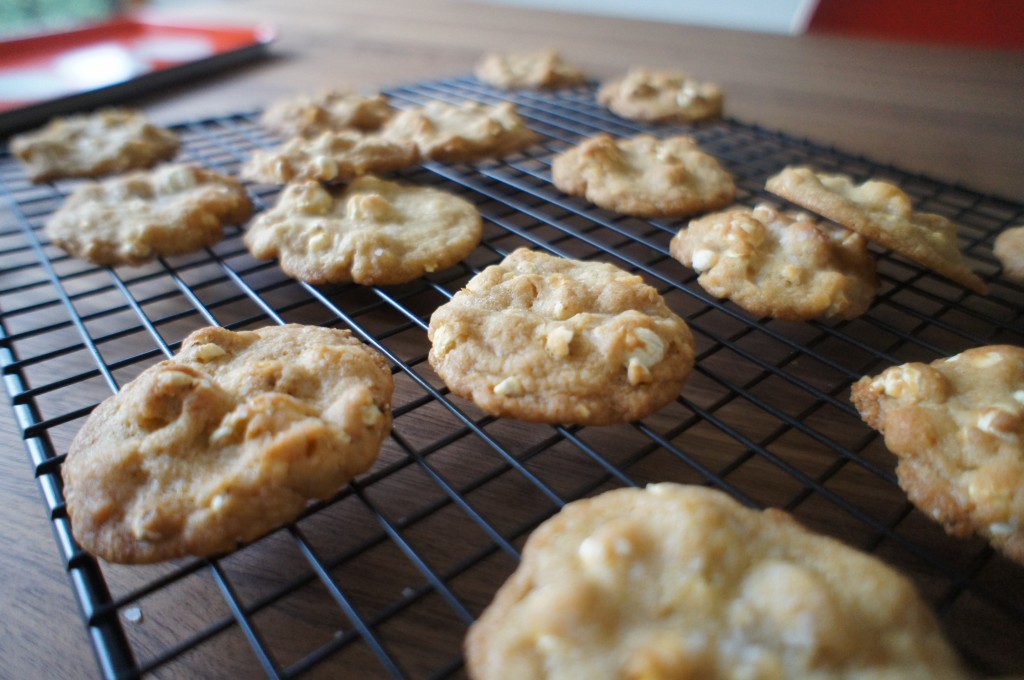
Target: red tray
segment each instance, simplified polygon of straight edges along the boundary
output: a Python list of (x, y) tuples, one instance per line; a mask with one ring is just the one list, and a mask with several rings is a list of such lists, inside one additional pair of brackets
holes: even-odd
[(262, 56), (274, 36), (274, 30), (265, 26), (226, 26), (171, 24), (130, 16), (120, 16), (104, 22), (69, 31), (22, 38), (0, 42), (0, 133), (6, 133), (40, 123), (53, 115), (107, 104), (210, 71), (230, 66)]

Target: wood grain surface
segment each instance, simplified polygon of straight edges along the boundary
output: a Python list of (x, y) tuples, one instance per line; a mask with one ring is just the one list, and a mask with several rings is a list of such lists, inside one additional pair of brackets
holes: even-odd
[[(1024, 197), (1024, 54), (814, 37), (789, 37), (508, 8), (480, 2), (426, 0), (238, 0), (212, 3), (186, 3), (169, 13), (194, 20), (273, 24), (280, 33), (269, 58), (178, 86), (139, 101), (157, 120), (167, 123), (259, 107), (284, 95), (338, 84), (364, 89), (468, 73), (484, 51), (556, 46), (597, 80), (613, 76), (634, 65), (681, 68), (723, 86), (728, 115), (987, 192), (1019, 201)], [(23, 445), (10, 407), (0, 409), (0, 678), (94, 678), (98, 670)], [(243, 677), (260, 670), (227, 666), (209, 670), (209, 677)]]

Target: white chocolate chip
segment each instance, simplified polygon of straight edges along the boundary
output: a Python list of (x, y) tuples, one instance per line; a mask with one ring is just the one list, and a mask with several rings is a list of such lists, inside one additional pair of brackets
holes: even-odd
[(298, 208), (303, 212), (309, 214), (324, 214), (330, 211), (333, 201), (331, 196), (320, 184), (308, 185), (302, 193), (300, 198), (297, 202)]
[(570, 351), (570, 346), (574, 336), (574, 331), (564, 326), (560, 326), (550, 331), (547, 336), (545, 346), (548, 352), (552, 354), (555, 358), (562, 359), (569, 355)]
[(524, 395), (524, 390), (520, 381), (515, 376), (509, 376), (504, 379), (493, 388), (494, 393), (499, 396), (517, 397)]
[(740, 220), (737, 225), (746, 235), (745, 241), (755, 247), (761, 244), (764, 240), (764, 229), (754, 222), (746, 220)]
[(920, 389), (920, 373), (917, 369), (910, 366), (905, 365), (894, 369), (890, 369), (885, 372), (883, 378), (884, 391), (886, 395), (894, 398), (898, 398), (905, 395), (911, 397), (917, 395)]
[(626, 362), (627, 374), (630, 384), (634, 385), (649, 381), (651, 377), (650, 368), (662, 360), (665, 352), (665, 345), (659, 336), (651, 330), (643, 327), (634, 329), (634, 336), (641, 344), (627, 355)]
[(190, 386), (195, 383), (195, 378), (190, 374), (174, 370), (161, 372), (158, 379), (162, 385), (173, 387), (179, 387)]
[(432, 348), (435, 356), (441, 357), (448, 353), (456, 344), (456, 335), (452, 333), (447, 326), (439, 326), (433, 331)]
[(609, 568), (609, 563), (627, 559), (633, 554), (633, 543), (623, 536), (617, 536), (608, 541), (592, 535), (583, 540), (578, 549), (578, 555), (585, 568), (589, 571), (600, 571)]
[(332, 241), (329, 235), (321, 229), (311, 235), (308, 242), (309, 251), (320, 252), (328, 250), (331, 246)]
[(1003, 356), (997, 352), (988, 352), (974, 360), (974, 365), (979, 368), (988, 368), (996, 365), (1002, 362)]
[(898, 398), (903, 390), (903, 383), (899, 373), (895, 371), (887, 371), (882, 380), (884, 393), (888, 396)]
[(991, 410), (986, 410), (978, 419), (976, 425), (979, 430), (992, 434), (999, 434), (993, 427), (993, 421), (999, 415), (998, 410), (993, 409)]
[(699, 97), (699, 92), (695, 82), (687, 80), (683, 84), (676, 96), (676, 103), (683, 106), (687, 105), (695, 98)]
[(217, 494), (211, 499), (210, 506), (211, 511), (215, 512), (219, 512), (223, 507), (226, 503), (226, 498), (221, 494)]
[(193, 354), (194, 358), (201, 363), (207, 363), (227, 354), (227, 351), (215, 343), (205, 343), (196, 347)]
[(356, 221), (384, 221), (391, 213), (391, 205), (383, 196), (374, 193), (353, 196), (348, 199), (346, 212), (349, 219)]
[(652, 381), (652, 376), (648, 367), (635, 357), (630, 357), (627, 364), (627, 377), (631, 385), (636, 385)]
[(156, 541), (163, 538), (162, 534), (150, 528), (147, 520), (151, 519), (151, 513), (147, 513), (141, 517), (136, 517), (132, 524), (131, 530), (133, 535), (137, 540), (150, 541)]
[(969, 497), (974, 501), (978, 503), (988, 504), (993, 503), (1002, 503), (1008, 501), (1013, 492), (1012, 488), (1002, 484), (997, 480), (987, 477), (973, 476), (968, 483), (967, 490)]
[(656, 146), (655, 157), (660, 161), (666, 163), (680, 163), (679, 159), (668, 144), (661, 143)]
[(225, 416), (218, 427), (211, 433), (210, 438), (211, 445), (216, 446), (220, 446), (233, 437), (240, 425), (248, 421), (252, 416), (249, 407), (243, 404)]
[(562, 646), (556, 636), (548, 634), (544, 634), (539, 636), (536, 641), (538, 649), (544, 654), (551, 655), (559, 651)]
[(211, 228), (217, 226), (219, 223), (219, 219), (213, 213), (206, 211), (200, 211), (196, 216), (200, 223), (204, 226)]
[(787, 264), (782, 268), (781, 273), (782, 277), (790, 284), (795, 285), (799, 283), (802, 277), (802, 269), (792, 264)]
[(1013, 440), (1015, 436), (1015, 430), (1019, 420), (1013, 413), (997, 407), (983, 409), (976, 422), (977, 429), (988, 434), (1007, 440)]
[(581, 542), (577, 550), (577, 555), (583, 570), (588, 576), (607, 581), (618, 581), (621, 576), (640, 567), (644, 556), (646, 542), (642, 528), (636, 522), (627, 520), (613, 520), (604, 524)]
[(1012, 535), (1017, 531), (1017, 527), (1014, 523), (1008, 522), (997, 522), (989, 525), (989, 531), (993, 536), (1000, 537), (1004, 537)]
[(210, 443), (216, 446), (231, 436), (234, 430), (233, 428), (226, 425), (222, 425), (212, 432), (210, 436)]
[(324, 180), (330, 180), (336, 178), (338, 174), (338, 165), (335, 159), (328, 156), (321, 155), (314, 157), (311, 161), (311, 166), (315, 169), (318, 178)]
[(164, 175), (164, 184), (166, 188), (173, 192), (183, 191), (197, 186), (197, 179), (193, 170), (186, 166), (176, 166)]
[(844, 232), (841, 244), (844, 247), (849, 247), (858, 246), (863, 237), (859, 233), (848, 230), (843, 230)]
[(368, 427), (373, 427), (381, 421), (382, 413), (380, 409), (374, 404), (369, 404), (362, 407), (361, 415), (362, 423)]
[(692, 266), (695, 271), (700, 273), (715, 265), (718, 259), (717, 255), (712, 249), (698, 249), (693, 252), (692, 261)]

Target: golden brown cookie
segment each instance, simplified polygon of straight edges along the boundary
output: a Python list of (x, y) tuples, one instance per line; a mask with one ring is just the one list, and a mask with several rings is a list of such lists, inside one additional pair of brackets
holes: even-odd
[(448, 163), (471, 162), (492, 157), (500, 157), (523, 149), (536, 139), (536, 135), (528, 128), (511, 103), (505, 102), (492, 107), (473, 102), (456, 105), (434, 100), (422, 106), (405, 109), (394, 116), (383, 128), (382, 133), (386, 137), (399, 140), (410, 140), (416, 144), (423, 158)]
[(663, 483), (640, 489), (619, 489), (569, 504), (529, 535), (519, 566), (470, 629), (464, 646), (469, 676), (475, 680), (563, 680), (795, 678), (826, 680), (968, 680), (935, 618), (909, 581), (878, 559), (805, 529), (781, 510), (757, 511), (743, 506), (716, 489)]
[(538, 422), (600, 425), (640, 420), (676, 398), (694, 363), (693, 336), (684, 321), (669, 310), (659, 293), (640, 278), (609, 264), (565, 259), (521, 248), (474, 277), (450, 301), (437, 309), (431, 317), (428, 334), (432, 344), (428, 360), (453, 393), (468, 398), (487, 413)]
[(1002, 265), (1002, 273), (1005, 278), (1022, 283), (1024, 283), (1024, 225), (1005, 229), (996, 237), (993, 250), (995, 255)]
[(289, 136), (315, 136), (329, 131), (356, 130), (369, 131), (377, 129), (394, 114), (394, 110), (385, 97), (379, 94), (365, 95), (342, 89), (331, 89), (311, 95), (302, 95), (277, 101), (266, 109), (260, 119), (261, 124)]
[(736, 190), (733, 178), (719, 164), (717, 160), (699, 149), (694, 139), (680, 134), (663, 140), (644, 133), (628, 139), (617, 139), (606, 133), (601, 133), (563, 152), (554, 158), (551, 171), (553, 184), (563, 192), (584, 197), (598, 206), (621, 213), (645, 217), (681, 217), (726, 206), (734, 200)]
[(722, 116), (723, 96), (720, 88), (712, 83), (698, 81), (681, 72), (643, 69), (632, 69), (623, 77), (604, 83), (597, 91), (597, 101), (618, 115), (632, 120), (655, 122), (694, 122)]
[(805, 214), (782, 212), (766, 203), (753, 208), (739, 207), (693, 220), (672, 239), (669, 249), (673, 257), (699, 273), (698, 283), (715, 297), (731, 299), (755, 315), (792, 320), (806, 320), (823, 316), (850, 319), (860, 315), (869, 307), (877, 289), (875, 263), (862, 236), (838, 226), (821, 222)]
[(352, 131), (325, 132), (315, 137), (295, 137), (275, 149), (261, 149), (254, 152), (240, 173), (242, 178), (269, 184), (286, 184), (295, 180), (344, 181), (360, 175), (396, 170), (413, 165), (418, 159), (418, 151), (415, 144)]
[(73, 441), (62, 468), (64, 492), (75, 538), (88, 551), (111, 562), (148, 563), (190, 555), (202, 556), (228, 551), (300, 516), (310, 500), (330, 498), (349, 480), (372, 465), (391, 426), (392, 375), (384, 358), (345, 331), (309, 326), (290, 325), (237, 333), (213, 326), (189, 334), (176, 356), (151, 367), (94, 410)]
[(10, 143), (10, 151), (25, 164), (27, 173), (34, 182), (44, 182), (62, 178), (97, 177), (151, 167), (157, 163), (174, 157), (181, 146), (177, 136), (169, 130), (155, 125), (140, 111), (120, 108), (106, 108), (93, 113), (56, 118), (40, 129), (13, 137)]
[(486, 55), (475, 67), (475, 77), (486, 83), (503, 89), (526, 88), (540, 88), (553, 89), (582, 84), (585, 80), (583, 72), (577, 67), (565, 62), (556, 50), (548, 49), (530, 52), (497, 53)]
[(788, 167), (767, 181), (767, 190), (857, 232), (980, 294), (987, 293), (987, 286), (965, 263), (956, 243), (956, 225), (941, 215), (914, 211), (909, 196), (893, 183), (872, 179), (857, 186), (848, 176), (819, 173), (805, 167)]
[(76, 189), (46, 223), (46, 233), (53, 242), (74, 256), (102, 265), (138, 265), (159, 257), (189, 252), (213, 245), (221, 239), (223, 224), (241, 224), (252, 214), (252, 204), (244, 188), (237, 180), (193, 165), (169, 164), (151, 170), (134, 173), (82, 186)]
[(312, 180), (289, 185), (275, 207), (259, 215), (248, 228), (243, 240), (254, 256), (263, 259), (278, 257), (282, 269), (292, 277), (312, 283), (353, 281), (365, 285), (403, 283), (456, 264), (473, 251), (482, 236), (482, 219), (475, 206), (462, 198), (438, 189), (405, 185), (367, 175), (354, 180), (342, 191), (330, 191)]
[(992, 545), (1016, 561), (1024, 564), (1024, 349), (1012, 345), (994, 345), (971, 349), (957, 355), (928, 364), (914, 362), (888, 368), (879, 375), (864, 377), (852, 386), (852, 400), (866, 423), (883, 434), (887, 448), (900, 459), (896, 469), (900, 485), (920, 510), (943, 525), (948, 533), (962, 538), (977, 533), (988, 539)]

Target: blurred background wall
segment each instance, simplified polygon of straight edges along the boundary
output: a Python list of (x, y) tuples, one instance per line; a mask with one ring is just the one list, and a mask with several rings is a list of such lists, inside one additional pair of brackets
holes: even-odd
[(816, 0), (484, 0), (542, 8), (673, 22), (778, 33), (802, 33), (809, 14), (816, 4)]
[(551, 9), (620, 16), (756, 31), (790, 34), (815, 33), (891, 40), (1018, 50), (1024, 49), (1024, 0), (483, 0)]

